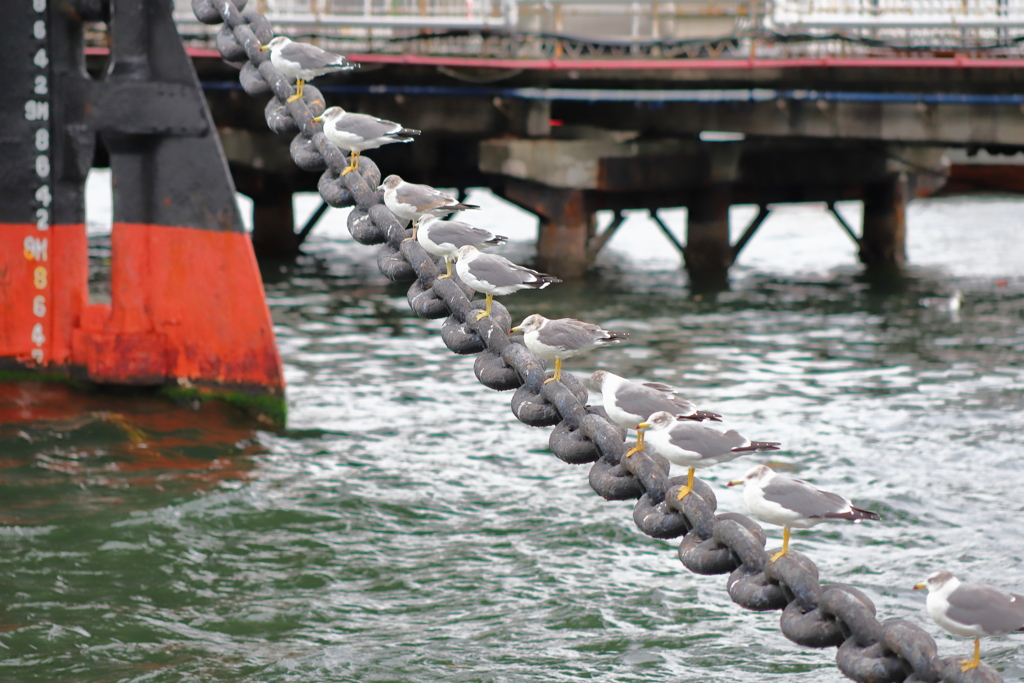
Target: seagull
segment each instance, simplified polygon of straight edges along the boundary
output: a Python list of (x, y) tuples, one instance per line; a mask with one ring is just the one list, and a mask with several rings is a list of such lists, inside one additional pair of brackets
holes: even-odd
[(554, 376), (545, 380), (543, 384), (560, 380), (562, 360), (567, 359), (596, 348), (616, 343), (627, 337), (626, 333), (609, 332), (597, 325), (570, 318), (551, 320), (539, 314), (531, 314), (519, 326), (512, 328), (511, 332), (524, 332), (524, 343), (531, 352), (544, 359), (555, 363)]
[(920, 305), (926, 308), (942, 311), (955, 314), (960, 310), (963, 298), (960, 290), (956, 289), (950, 297), (929, 297), (920, 299)]
[(318, 47), (303, 43), (297, 43), (284, 36), (277, 36), (261, 47), (259, 51), (270, 51), (271, 63), (287, 77), (296, 81), (296, 93), (286, 101), (292, 102), (302, 98), (304, 83), (318, 76), (333, 72), (358, 68), (358, 65), (351, 62), (344, 56), (328, 52)]
[[(657, 412), (666, 411), (678, 417), (699, 422), (705, 420), (720, 421), (721, 415), (700, 410), (691, 402), (677, 395), (675, 388), (658, 382), (644, 383), (632, 381), (603, 370), (597, 370), (591, 376), (590, 381), (595, 390), (602, 394), (603, 407), (610, 418), (616, 423), (628, 430), (635, 428), (648, 417)], [(644, 449), (644, 430), (638, 431), (636, 446), (627, 453), (626, 457)]]
[(456, 257), (461, 246), (471, 245), (479, 249), (491, 246), (499, 246), (507, 243), (507, 238), (463, 222), (455, 221), (444, 221), (434, 216), (429, 215), (422, 218), (418, 229), (417, 240), (427, 253), (444, 257), (447, 270), (446, 274), (438, 276), (438, 279), (450, 278), (452, 271), (451, 260)]
[(723, 431), (688, 418), (681, 418), (668, 411), (658, 411), (637, 425), (638, 432), (651, 431), (647, 439), (653, 450), (674, 464), (689, 467), (687, 486), (679, 491), (676, 500), (681, 500), (692, 492), (695, 469), (732, 460), (742, 455), (759, 451), (778, 450), (780, 444), (776, 442), (751, 441), (734, 430)]
[(954, 634), (966, 637), (974, 637), (974, 658), (959, 661), (961, 673), (977, 668), (980, 664), (980, 637), (1004, 635), (1016, 631), (1024, 631), (1024, 597), (1016, 594), (1010, 594), (981, 583), (963, 583), (950, 572), (933, 572), (926, 580), (915, 585), (914, 590), (927, 589), (926, 609), (929, 615), (940, 627)]
[(882, 518), (877, 513), (853, 507), (849, 500), (837, 494), (820, 490), (806, 482), (778, 474), (766, 466), (760, 465), (749, 470), (743, 478), (729, 482), (729, 486), (745, 484), (744, 499), (751, 512), (764, 521), (784, 528), (782, 549), (770, 558), (770, 563), (787, 554), (791, 528), (807, 528), (823, 522), (839, 520), (858, 522), (862, 520), (878, 520)]
[(411, 239), (416, 239), (419, 219), (428, 215), (443, 217), (454, 212), (467, 209), (479, 209), (479, 206), (464, 203), (428, 185), (408, 183), (395, 173), (387, 177), (376, 190), (384, 190), (384, 204), (400, 219), (413, 221), (413, 235)]
[(464, 245), (457, 251), (456, 271), (464, 283), (474, 290), (486, 294), (486, 303), (485, 310), (477, 314), (477, 320), (490, 315), (493, 295), (507, 295), (523, 289), (542, 289), (553, 283), (561, 283), (560, 279), (516, 264), (500, 256), (482, 253), (471, 245)]
[(323, 122), (324, 133), (328, 140), (340, 148), (351, 152), (349, 166), (342, 171), (341, 176), (358, 169), (360, 153), (368, 149), (375, 149), (387, 144), (400, 142), (405, 143), (413, 141), (412, 136), (421, 134), (419, 130), (404, 128), (401, 124), (363, 114), (348, 112), (337, 106), (326, 109), (320, 116), (314, 117), (314, 121)]

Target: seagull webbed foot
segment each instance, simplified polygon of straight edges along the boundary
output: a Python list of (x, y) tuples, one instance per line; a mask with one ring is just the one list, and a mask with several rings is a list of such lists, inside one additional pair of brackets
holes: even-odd
[(981, 662), (975, 662), (970, 659), (959, 660), (959, 667), (961, 672), (966, 672), (978, 668)]
[(688, 485), (680, 490), (677, 495), (677, 500), (681, 500), (690, 494), (693, 490), (692, 485)]

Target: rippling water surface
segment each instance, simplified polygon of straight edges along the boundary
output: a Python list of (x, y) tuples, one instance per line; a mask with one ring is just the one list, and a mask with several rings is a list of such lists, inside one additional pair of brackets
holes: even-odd
[[(344, 230), (344, 212), (331, 212), (297, 264), (265, 266), (264, 276), (289, 383), (289, 429), (267, 432), (226, 408), (171, 405), (160, 400), (28, 384), (0, 385), (0, 675), (3, 681), (381, 681), (841, 681), (832, 650), (812, 651), (791, 644), (778, 632), (778, 613), (748, 613), (728, 601), (724, 576), (693, 576), (676, 560), (674, 543), (646, 538), (632, 524), (630, 502), (604, 502), (588, 488), (586, 468), (561, 464), (547, 452), (548, 430), (525, 427), (509, 411), (510, 394), (490, 392), (474, 380), (471, 357), (455, 357), (441, 344), (437, 322), (412, 317), (402, 288), (388, 284), (376, 270), (373, 249), (353, 243)], [(732, 290), (716, 296), (690, 297), (675, 252), (649, 222), (633, 216), (610, 243), (592, 280), (505, 298), (515, 320), (532, 312), (588, 319), (631, 334), (630, 344), (567, 362), (567, 369), (586, 375), (596, 368), (673, 383), (751, 438), (782, 441), (784, 450), (704, 470), (724, 510), (745, 511), (741, 492), (722, 486), (754, 463), (769, 462), (882, 513), (881, 524), (824, 526), (794, 533), (794, 545), (818, 563), (823, 581), (853, 583), (875, 600), (880, 618), (907, 617), (935, 635), (942, 655), (967, 655), (970, 643), (945, 634), (927, 619), (914, 583), (938, 568), (1024, 593), (1022, 432), (1024, 395), (1024, 256), (1020, 246), (1021, 201), (977, 198), (917, 201), (910, 207), (908, 252), (914, 265), (904, 283), (872, 282), (856, 267), (853, 246), (819, 206), (782, 207), (768, 220), (734, 269)], [(535, 222), (479, 192), (487, 211), (472, 217), (517, 239), (505, 255), (528, 260)], [(1024, 675), (1024, 637), (985, 639), (982, 656), (1010, 680)], [(958, 289), (965, 295), (960, 316), (922, 308), (918, 300)], [(96, 236), (93, 263), (102, 269), (105, 238)], [(753, 213), (741, 207), (734, 215), (738, 231)], [(858, 204), (840, 205), (848, 220), (858, 220)], [(665, 211), (670, 224), (682, 226), (679, 212)]]

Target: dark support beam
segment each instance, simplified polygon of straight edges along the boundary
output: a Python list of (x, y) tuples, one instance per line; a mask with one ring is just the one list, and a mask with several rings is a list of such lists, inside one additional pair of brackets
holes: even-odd
[(840, 225), (858, 247), (861, 247), (861, 239), (857, 236), (852, 228), (837, 210), (835, 206), (835, 202), (830, 201), (828, 204), (828, 208)]
[(321, 201), (319, 206), (306, 222), (302, 229), (297, 235), (297, 241), (300, 246), (303, 243), (329, 207), (326, 201)]
[(616, 210), (611, 224), (600, 234), (593, 237), (588, 243), (587, 248), (588, 258), (593, 261), (607, 242), (614, 234), (624, 221), (624, 216), (620, 210)]
[(764, 204), (760, 204), (758, 213), (746, 229), (740, 238), (732, 248), (732, 259), (734, 263), (740, 253), (759, 228), (770, 213), (770, 209)]
[(687, 242), (684, 255), (692, 289), (702, 291), (713, 291), (728, 288), (728, 269), (733, 263), (733, 254), (729, 239), (729, 220), (730, 192), (728, 186), (714, 185), (693, 198), (688, 206)]
[(906, 260), (905, 246), (906, 216), (906, 204), (913, 191), (913, 180), (906, 174), (898, 174), (885, 181), (866, 185), (864, 189), (863, 233), (860, 242), (860, 260), (869, 267), (902, 266)]
[(650, 210), (650, 217), (659, 227), (680, 253), (685, 258), (686, 247), (680, 242), (665, 223), (660, 217), (656, 210)]

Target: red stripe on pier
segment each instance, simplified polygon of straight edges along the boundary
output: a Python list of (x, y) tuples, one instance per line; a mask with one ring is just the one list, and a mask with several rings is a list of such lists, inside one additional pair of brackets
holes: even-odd
[[(965, 55), (937, 58), (912, 57), (904, 58), (835, 58), (831, 57), (779, 59), (599, 59), (578, 60), (564, 59), (507, 59), (376, 53), (348, 53), (348, 59), (363, 63), (476, 68), (543, 70), (734, 70), (821, 68), (876, 68), (880, 69), (903, 68), (948, 69), (1024, 69), (1024, 59), (1007, 59), (975, 58)], [(218, 50), (190, 47), (185, 50), (191, 58), (221, 58)], [(110, 53), (107, 48), (85, 48), (86, 55), (104, 56)]]

